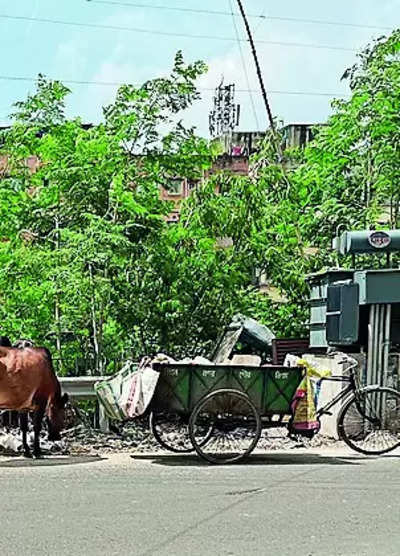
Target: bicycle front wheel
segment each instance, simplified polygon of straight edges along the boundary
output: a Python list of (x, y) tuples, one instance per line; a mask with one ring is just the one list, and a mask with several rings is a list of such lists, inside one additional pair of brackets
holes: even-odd
[(381, 387), (365, 388), (351, 397), (343, 407), (339, 415), (337, 428), (339, 436), (349, 447), (358, 452), (369, 455), (378, 455), (390, 452), (400, 446), (400, 393), (393, 389)]

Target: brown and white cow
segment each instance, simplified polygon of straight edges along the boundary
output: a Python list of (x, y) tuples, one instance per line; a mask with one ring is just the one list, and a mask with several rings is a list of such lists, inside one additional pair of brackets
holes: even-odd
[(0, 409), (14, 410), (20, 412), (20, 420), (24, 453), (25, 457), (32, 457), (27, 441), (28, 419), (28, 413), (33, 413), (34, 436), (34, 448), (33, 453), (35, 457), (40, 457), (40, 434), (43, 418), (46, 414), (49, 433), (48, 440), (61, 440), (60, 432), (64, 425), (64, 408), (68, 398), (67, 394), (61, 395), (61, 389), (60, 384), (54, 372), (50, 352), (45, 348), (20, 348), (0, 346)]

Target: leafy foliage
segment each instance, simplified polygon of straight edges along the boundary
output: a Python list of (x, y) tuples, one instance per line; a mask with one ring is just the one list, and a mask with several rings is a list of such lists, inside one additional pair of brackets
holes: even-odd
[[(267, 136), (262, 151), (257, 155), (256, 164), (258, 182), (266, 183), (268, 211), (265, 219), (269, 240), (265, 259), (267, 274), (271, 282), (287, 294), (289, 303), (264, 313), (270, 321), (276, 322), (275, 330), (281, 333), (307, 333), (301, 324), (307, 321), (306, 288), (305, 278), (308, 274), (337, 264), (331, 245), (332, 238), (340, 231), (347, 230), (400, 227), (400, 150), (400, 31), (396, 30), (389, 38), (381, 38), (359, 55), (359, 62), (345, 72), (344, 78), (349, 79), (352, 92), (350, 100), (336, 100), (333, 104), (333, 113), (326, 124), (314, 129), (315, 139), (303, 152), (293, 151), (284, 153), (285, 176)], [(368, 258), (367, 265), (380, 264)]]
[[(169, 233), (165, 219), (171, 208), (170, 204), (160, 201), (159, 186), (167, 186), (170, 176), (180, 175), (199, 176), (211, 161), (211, 152), (206, 142), (172, 117), (191, 104), (197, 95), (193, 82), (206, 69), (202, 62), (186, 65), (178, 52), (171, 77), (148, 82), (138, 89), (126, 85), (119, 89), (115, 103), (104, 110), (104, 123), (91, 127), (83, 126), (80, 120), (65, 120), (64, 105), (68, 90), (60, 83), (39, 78), (36, 93), (17, 105), (14, 125), (2, 135), (2, 150), (7, 162), (0, 189), (0, 210), (3, 217), (0, 226), (1, 287), (3, 302), (1, 307), (2, 329), (6, 335), (30, 337), (39, 342), (54, 342), (66, 372), (72, 372), (75, 359), (88, 360), (93, 372), (103, 372), (105, 362), (120, 357), (122, 352), (133, 350), (137, 356), (144, 352), (145, 322), (136, 320), (147, 303), (149, 283), (140, 283), (141, 266), (156, 247), (163, 244), (163, 234)], [(34, 172), (27, 166), (26, 157), (34, 157), (40, 161)]]
[[(399, 120), (400, 108), (399, 32), (380, 40), (360, 54), (359, 62), (345, 73), (353, 89), (349, 101), (335, 101), (328, 123), (316, 130), (316, 140), (304, 151), (285, 151), (283, 162), (275, 147), (277, 138), (267, 134), (261, 150), (253, 159), (251, 173), (247, 177), (220, 172), (203, 181), (215, 158), (216, 149), (178, 121), (180, 114), (198, 97), (194, 81), (206, 68), (202, 62), (186, 65), (179, 52), (170, 77), (147, 82), (141, 87), (121, 86), (114, 103), (104, 109), (104, 123), (88, 128), (79, 119), (67, 120), (63, 112), (68, 89), (61, 84), (40, 77), (36, 93), (16, 105), (13, 126), (1, 136), (1, 151), (7, 164), (0, 182), (0, 284), (2, 333), (15, 337), (29, 337), (56, 349), (61, 372), (113, 372), (116, 360), (131, 353), (135, 358), (162, 350), (175, 355), (209, 353), (218, 333), (236, 311), (258, 317), (280, 335), (304, 335), (307, 316), (305, 275), (335, 262), (329, 244), (338, 227), (353, 229), (378, 225), (383, 219), (383, 205), (388, 205), (387, 226), (399, 226)], [(184, 175), (200, 185), (183, 207), (180, 221), (172, 226), (165, 221), (172, 205), (160, 200), (159, 188)], [(256, 277), (266, 275), (268, 295), (259, 295)], [(40, 162), (33, 172), (25, 160), (34, 155)]]
[[(334, 112), (327, 125), (320, 128), (317, 139), (306, 152), (305, 163), (300, 175), (305, 194), (310, 196), (310, 207), (320, 206), (312, 227), (313, 231), (319, 230), (321, 238), (330, 238), (338, 226), (343, 225), (351, 229), (371, 227), (384, 222), (391, 227), (399, 226), (399, 204), (400, 186), (399, 177), (400, 155), (399, 149), (400, 125), (400, 30), (396, 30), (388, 39), (381, 38), (359, 55), (359, 62), (345, 72), (344, 77), (350, 81), (352, 95), (349, 101), (338, 100), (334, 102)], [(383, 207), (388, 212), (385, 218)]]

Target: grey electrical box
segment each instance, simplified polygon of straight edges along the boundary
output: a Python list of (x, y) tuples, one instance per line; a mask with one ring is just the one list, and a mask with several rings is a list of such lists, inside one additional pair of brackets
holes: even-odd
[(357, 343), (359, 332), (359, 288), (358, 284), (350, 283), (335, 284), (328, 287), (327, 296), (326, 327), (326, 336), (328, 344), (333, 345), (351, 345)]
[(388, 304), (400, 303), (400, 269), (382, 269), (380, 270), (370, 270), (356, 271), (354, 274), (354, 282), (359, 285), (359, 301), (360, 305), (371, 304)]

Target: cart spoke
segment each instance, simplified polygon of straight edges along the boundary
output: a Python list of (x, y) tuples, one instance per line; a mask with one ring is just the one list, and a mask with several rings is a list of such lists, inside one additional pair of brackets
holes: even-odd
[(156, 413), (153, 412), (150, 417), (150, 425), (154, 436), (162, 447), (170, 451), (186, 453), (192, 451), (193, 449), (188, 433), (187, 423), (185, 423), (182, 417), (175, 413), (164, 412)]

